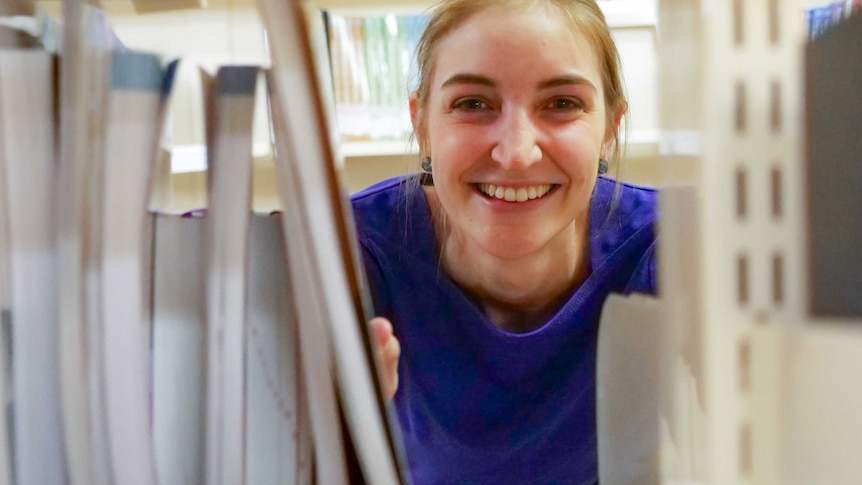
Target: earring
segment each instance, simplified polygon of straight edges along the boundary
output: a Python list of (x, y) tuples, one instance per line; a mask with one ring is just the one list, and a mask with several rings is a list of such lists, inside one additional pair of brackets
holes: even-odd
[(598, 173), (601, 174), (605, 174), (608, 172), (609, 166), (607, 161), (603, 159), (600, 159), (599, 162), (598, 169)]
[(431, 173), (432, 171), (432, 165), (431, 158), (429, 157), (423, 157), (421, 161), (421, 166), (423, 171), (426, 172)]

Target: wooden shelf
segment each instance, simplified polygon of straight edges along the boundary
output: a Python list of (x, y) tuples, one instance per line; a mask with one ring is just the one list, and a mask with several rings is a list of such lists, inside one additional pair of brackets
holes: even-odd
[(34, 12), (35, 4), (35, 0), (5, 0), (0, 3), (0, 15), (30, 15)]

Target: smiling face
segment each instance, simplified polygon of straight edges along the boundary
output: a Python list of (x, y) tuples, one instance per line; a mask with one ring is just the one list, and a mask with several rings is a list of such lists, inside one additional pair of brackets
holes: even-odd
[(597, 165), (613, 138), (614, 122), (608, 119), (599, 60), (593, 47), (556, 7), (534, 4), (514, 9), (492, 6), (474, 15), (441, 39), (434, 52), (434, 67), (424, 107), (413, 104), (414, 123), (425, 153), (432, 158), (436, 197), (447, 218), (447, 236), (501, 259), (517, 259), (557, 245), (585, 244), (591, 194), (597, 175)]

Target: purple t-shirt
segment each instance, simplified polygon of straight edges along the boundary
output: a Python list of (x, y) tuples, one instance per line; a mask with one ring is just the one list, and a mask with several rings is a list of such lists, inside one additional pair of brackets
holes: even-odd
[(399, 366), (399, 388), (394, 398), (413, 485), (440, 484), (596, 484), (598, 475), (595, 400), (595, 359), (598, 321), (601, 308), (609, 292), (655, 293), (655, 241), (656, 191), (620, 183), (618, 204), (612, 212), (616, 181), (599, 177), (591, 202), (591, 275), (556, 315), (540, 328), (527, 334), (511, 334), (494, 326), (471, 299), (442, 272), (427, 202), (420, 187), (395, 178), (375, 185), (351, 197), (358, 234), (376, 313), (390, 318), (403, 348)]

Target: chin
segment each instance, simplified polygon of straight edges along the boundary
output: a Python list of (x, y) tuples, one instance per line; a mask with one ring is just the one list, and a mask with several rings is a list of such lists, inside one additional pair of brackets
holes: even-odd
[(539, 250), (547, 244), (549, 238), (544, 238), (536, 237), (536, 234), (529, 229), (525, 229), (516, 230), (514, 235), (510, 234), (508, 236), (496, 235), (493, 237), (485, 239), (481, 244), (486, 252), (501, 259), (513, 260), (528, 256)]

